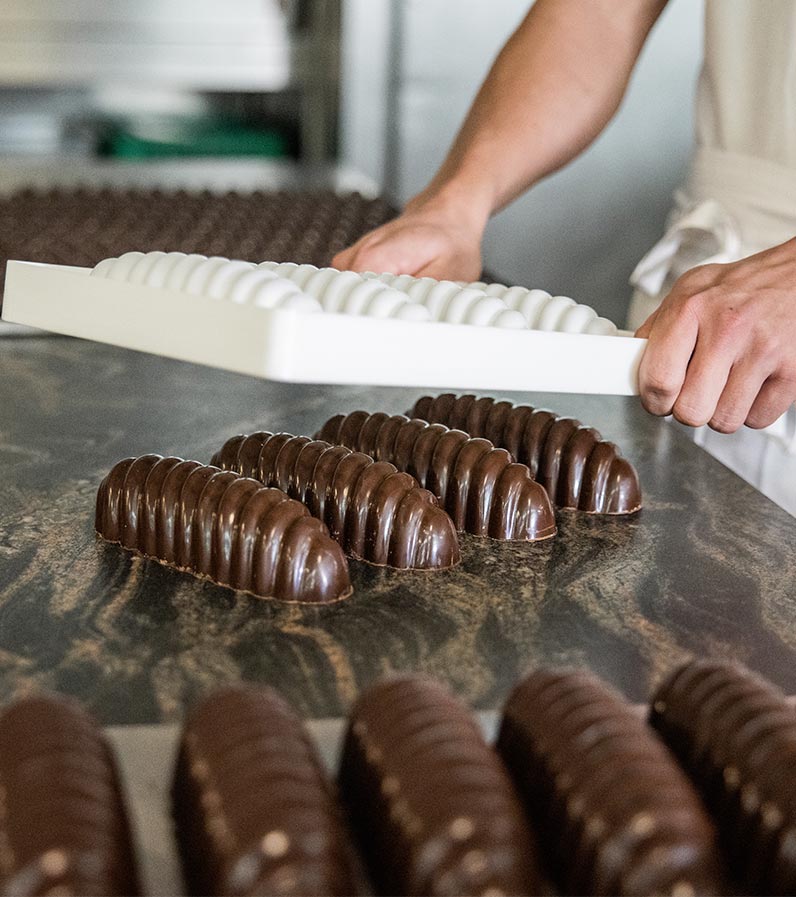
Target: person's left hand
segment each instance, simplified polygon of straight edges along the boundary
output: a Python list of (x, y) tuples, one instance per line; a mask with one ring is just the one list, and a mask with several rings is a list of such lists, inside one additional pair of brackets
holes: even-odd
[(796, 239), (730, 264), (708, 264), (692, 269), (678, 279), (658, 309), (641, 326), (635, 335), (650, 340), (640, 363), (639, 380), (642, 403), (648, 412), (661, 416), (671, 414), (682, 423), (694, 427), (706, 424), (720, 433), (732, 433), (744, 425), (753, 428), (765, 428), (781, 416), (796, 399)]

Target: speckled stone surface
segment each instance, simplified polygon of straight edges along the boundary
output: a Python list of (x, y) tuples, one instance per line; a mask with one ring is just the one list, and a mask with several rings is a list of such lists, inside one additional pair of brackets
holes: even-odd
[(423, 670), (451, 683), (456, 692), (481, 709), (497, 708), (522, 672), (540, 661), (588, 665), (635, 701), (644, 700), (668, 670), (691, 654), (737, 657), (793, 694), (796, 690), (796, 522), (688, 441), (677, 429), (647, 416), (634, 399), (516, 394), (507, 397), (575, 415), (616, 441), (639, 469), (646, 508), (628, 520), (559, 513), (560, 538), (531, 546), (464, 539), (462, 564), (453, 571), (415, 574), (352, 564), (354, 597), (326, 609), (280, 605), (212, 586), (96, 540), (93, 530), (94, 499), (101, 478), (119, 458), (153, 451), (206, 461), (231, 434), (261, 429), (311, 434), (331, 413), (360, 409), (402, 412), (426, 391), (296, 386), (275, 384), (67, 338), (33, 338), (0, 342), (0, 700), (39, 686), (76, 695), (106, 723), (140, 723), (179, 718), (185, 705), (213, 686), (242, 679), (273, 684), (307, 717), (339, 716), (365, 685), (391, 670)]

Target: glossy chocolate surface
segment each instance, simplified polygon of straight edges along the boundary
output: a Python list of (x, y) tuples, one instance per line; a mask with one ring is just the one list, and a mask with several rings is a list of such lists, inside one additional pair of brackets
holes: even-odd
[(301, 504), (277, 489), (264, 487), (258, 481), (180, 458), (150, 454), (118, 462), (103, 480), (97, 494), (95, 528), (100, 537), (168, 565), (257, 596), (301, 603), (333, 602), (349, 596), (351, 589), (347, 563), (340, 546), (329, 537), (326, 527)]
[(642, 508), (642, 498), (637, 472), (631, 463), (621, 455), (616, 444), (602, 439), (598, 431), (572, 418), (560, 417), (553, 412), (485, 397), (477, 398), (473, 395), (442, 394), (436, 397), (427, 396), (418, 400), (410, 412), (410, 416), (460, 429), (475, 437), (484, 437), (508, 451), (516, 461), (527, 465), (535, 479), (544, 486), (556, 506), (597, 514), (630, 514)]
[(659, 738), (618, 694), (587, 672), (539, 670), (516, 687), (506, 704), (497, 746), (523, 798), (563, 893), (617, 895), (656, 894), (719, 894), (725, 887), (715, 830), (690, 782)]
[(139, 891), (130, 830), (114, 758), (101, 730), (77, 703), (60, 698), (39, 696), (22, 699), (4, 710), (0, 718), (0, 792), (2, 796), (2, 814), (0, 818), (0, 893), (17, 895), (136, 895)]
[(11, 259), (90, 267), (102, 260), (135, 249), (143, 251), (163, 250), (224, 256), (258, 262), (265, 260), (290, 261), (326, 265), (337, 252), (395, 214), (383, 199), (369, 200), (358, 194), (336, 195), (329, 191), (224, 193), (172, 191), (145, 189), (80, 189), (24, 190), (0, 198), (0, 264)]
[(139, 558), (94, 536), (94, 504), (99, 483), (119, 458), (153, 451), (206, 462), (231, 434), (263, 429), (310, 434), (331, 414), (366, 407), (398, 413), (413, 405), (422, 390), (303, 385), (270, 382), (66, 337), (3, 339), (0, 355), (0, 572), (2, 694), (6, 700), (41, 683), (78, 697), (106, 724), (175, 721), (185, 706), (223, 682), (252, 681), (276, 686), (305, 717), (342, 716), (359, 692), (388, 672), (413, 670), (442, 678), (477, 709), (495, 710), (529, 666), (563, 663), (590, 667), (637, 703), (645, 702), (671, 667), (697, 655), (733, 656), (796, 695), (796, 521), (690, 441), (680, 428), (649, 416), (633, 397), (513, 394), (512, 401), (542, 407), (544, 402), (574, 418), (593, 421), (637, 463), (644, 490), (644, 512), (626, 518), (559, 512), (559, 537), (535, 543), (503, 542), (460, 535), (462, 561), (443, 575), (351, 563), (352, 599), (324, 607), (265, 601)]
[(320, 440), (343, 445), (369, 455), (378, 461), (388, 461), (416, 478), (419, 483), (437, 496), (458, 530), (495, 539), (514, 541), (533, 541), (549, 538), (556, 533), (555, 517), (547, 495), (523, 464), (514, 463), (506, 450), (496, 448), (487, 439), (471, 438), (462, 431), (404, 416), (359, 411), (346, 415), (338, 415), (328, 420), (317, 436)]
[(436, 498), (413, 478), (386, 461), (375, 461), (365, 454), (305, 437), (259, 432), (230, 438), (210, 461), (215, 466), (257, 479), (263, 484), (281, 489), (293, 498), (306, 504), (312, 514), (326, 523), (331, 534), (349, 555), (375, 564), (399, 568), (442, 569), (451, 567), (459, 561), (459, 546), (455, 528), (450, 518), (437, 504)]
[(292, 895), (350, 895), (362, 892), (362, 879), (333, 788), (299, 719), (274, 690), (240, 686), (222, 689), (209, 696), (190, 714), (183, 731), (172, 792), (175, 825), (189, 894), (284, 896)]
[(534, 841), (502, 763), (484, 741), (478, 726), (467, 710), (441, 684), (417, 677), (401, 677), (375, 685), (360, 697), (351, 714), (340, 769), (341, 791), (363, 847), (378, 894), (439, 895), (538, 894), (543, 890)]
[(657, 690), (651, 705), (651, 720), (696, 782), (719, 825), (728, 860), (744, 886), (744, 894), (796, 894), (796, 710), (774, 686), (735, 663), (719, 661), (697, 661), (680, 668)]

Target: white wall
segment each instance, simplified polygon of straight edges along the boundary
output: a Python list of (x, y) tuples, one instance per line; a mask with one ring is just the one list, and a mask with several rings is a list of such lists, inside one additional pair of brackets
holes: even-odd
[[(578, 160), (534, 189), (491, 222), (485, 242), (485, 264), (501, 279), (571, 295), (619, 321), (623, 319), (629, 294), (627, 278), (638, 259), (660, 234), (672, 192), (683, 176), (692, 137), (692, 94), (701, 59), (702, 7), (700, 0), (671, 0), (644, 50), (622, 109), (597, 142)], [(344, 159), (387, 186), (394, 200), (403, 202), (424, 185), (439, 164), (496, 52), (528, 9), (526, 0), (346, 0), (342, 126)], [(399, 84), (392, 151), (385, 141), (389, 77)], [(390, 14), (397, 18), (400, 49), (396, 70), (389, 73)], [(385, 170), (384, 157), (395, 159), (395, 171)]]
[(340, 118), (340, 142), (341, 162), (362, 172), (375, 182), (380, 190), (384, 189), (386, 179), (388, 98), (391, 78), (400, 81), (402, 74), (399, 68), (391, 69), (391, 33), (394, 23), (394, 12), (391, 0), (344, 0), (342, 8)]

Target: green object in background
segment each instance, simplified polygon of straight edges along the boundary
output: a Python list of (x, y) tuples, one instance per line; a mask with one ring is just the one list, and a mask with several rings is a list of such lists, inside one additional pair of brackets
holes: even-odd
[(234, 156), (282, 157), (288, 154), (289, 144), (286, 135), (276, 127), (256, 128), (230, 119), (159, 117), (117, 122), (110, 129), (103, 143), (102, 154), (121, 159), (140, 159), (187, 156), (229, 157)]

